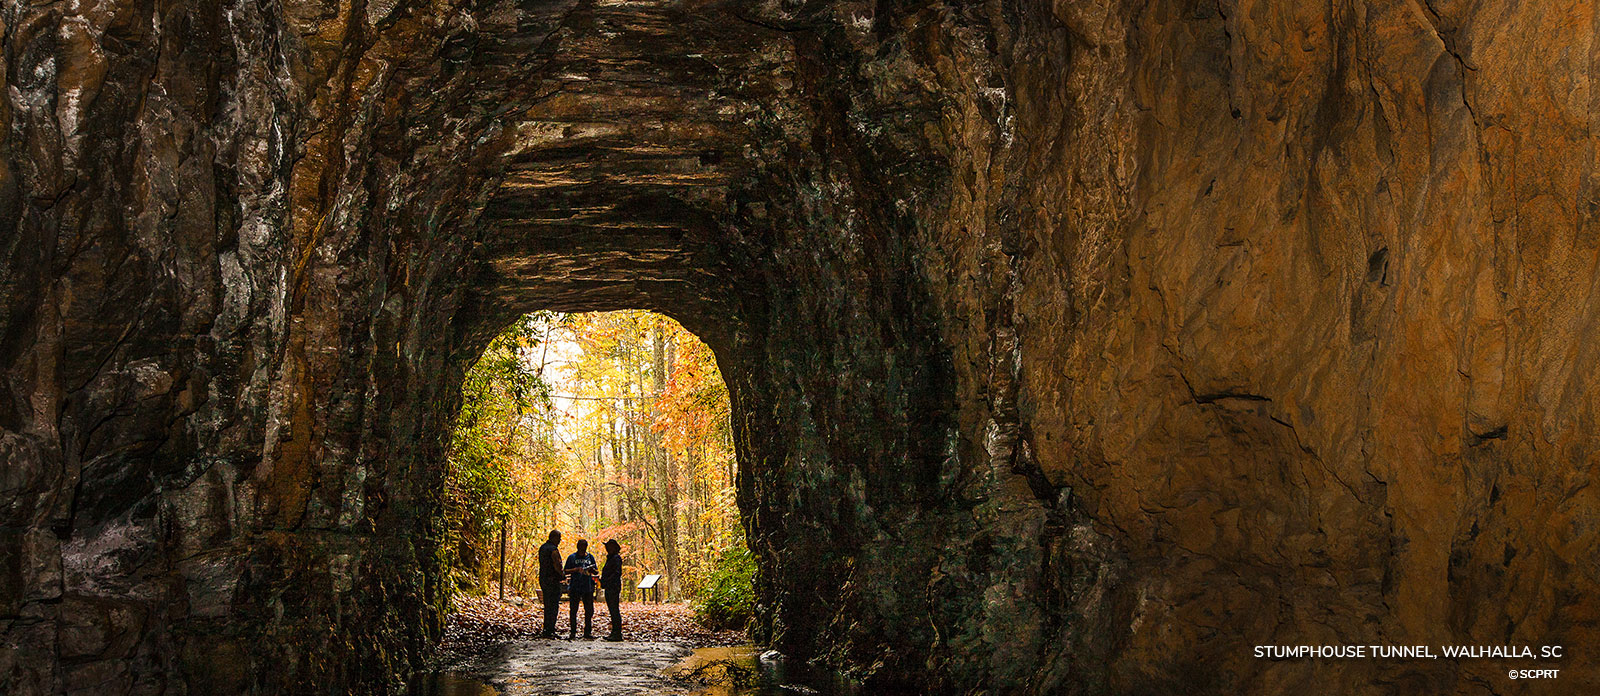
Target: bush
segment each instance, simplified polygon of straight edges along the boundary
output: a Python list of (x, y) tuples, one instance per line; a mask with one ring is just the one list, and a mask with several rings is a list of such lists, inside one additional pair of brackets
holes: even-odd
[(697, 593), (694, 605), (697, 620), (711, 630), (744, 628), (753, 616), (755, 560), (751, 551), (741, 543), (722, 552)]

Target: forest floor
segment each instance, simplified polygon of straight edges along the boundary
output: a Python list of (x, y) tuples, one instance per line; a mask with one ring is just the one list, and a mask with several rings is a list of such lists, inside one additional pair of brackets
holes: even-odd
[[(462, 595), (455, 598), (453, 610), (448, 616), (437, 660), (447, 665), (493, 655), (502, 644), (516, 640), (538, 639), (543, 620), (542, 608), (535, 598), (509, 595), (503, 603), (493, 596), (475, 597)], [(689, 648), (741, 645), (750, 641), (743, 631), (710, 631), (696, 623), (691, 607), (679, 603), (622, 602), (621, 607), (626, 641), (677, 643)], [(610, 618), (603, 601), (596, 601), (592, 635), (600, 637), (610, 632)], [(569, 607), (563, 600), (557, 622), (558, 634), (565, 639), (569, 628)], [(578, 619), (581, 625), (583, 619), (581, 606)]]
[(559, 640), (541, 639), (542, 609), (532, 597), (509, 597), (504, 603), (492, 597), (462, 597), (457, 597), (430, 674), (421, 679), (413, 693), (422, 696), (488, 696), (496, 694), (627, 696), (634, 694), (701, 694), (734, 692), (708, 688), (703, 673), (670, 678), (662, 673), (709, 655), (725, 657), (716, 650), (735, 650), (726, 659), (744, 662), (755, 660), (746, 635), (740, 631), (711, 632), (695, 623), (692, 610), (684, 604), (622, 603), (624, 641), (615, 643), (598, 640), (610, 631), (610, 621), (602, 601), (597, 603), (592, 640), (566, 640), (569, 608), (563, 603), (558, 626)]

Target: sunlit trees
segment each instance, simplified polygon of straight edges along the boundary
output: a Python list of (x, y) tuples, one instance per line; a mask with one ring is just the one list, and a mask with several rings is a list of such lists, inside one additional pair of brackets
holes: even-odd
[(742, 590), (749, 574), (718, 572), (719, 559), (747, 559), (733, 489), (735, 473), (728, 394), (710, 349), (675, 322), (652, 312), (628, 311), (577, 315), (544, 314), (527, 317), (494, 341), (468, 376), (463, 389), (463, 405), (450, 450), (450, 510), (457, 520), (453, 542), (463, 586), (471, 587), (492, 580), (498, 568), (493, 545), (503, 524), (508, 532), (507, 582), (519, 590), (535, 585), (535, 549), (550, 528), (562, 529), (567, 548), (580, 537), (597, 543), (613, 536), (623, 543), (629, 562), (629, 588), (645, 573), (662, 573), (668, 597), (725, 595)]
[(679, 543), (684, 550), (682, 561), (684, 579), (699, 593), (711, 582), (709, 574), (723, 552), (731, 547), (743, 548), (743, 535), (739, 525), (734, 488), (735, 464), (730, 424), (730, 400), (711, 349), (669, 321), (668, 339), (675, 348), (668, 379), (654, 404), (651, 428), (659, 435), (663, 449), (681, 470), (681, 481), (685, 484), (677, 503), (683, 523)]
[(464, 379), (462, 404), (447, 452), (447, 472), (442, 514), (445, 562), (460, 573), (458, 579), (470, 584), (482, 566), (494, 536), (510, 516), (521, 511), (526, 499), (528, 465), (538, 458), (553, 463), (540, 445), (538, 414), (549, 411), (549, 385), (543, 378), (542, 366), (530, 367), (530, 356), (535, 350), (547, 347), (549, 315), (529, 315), (518, 320), (491, 343)]

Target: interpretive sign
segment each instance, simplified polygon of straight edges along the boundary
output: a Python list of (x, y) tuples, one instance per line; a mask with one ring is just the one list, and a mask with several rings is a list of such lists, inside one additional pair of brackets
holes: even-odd
[(657, 603), (660, 603), (660, 589), (657, 582), (661, 579), (661, 574), (649, 574), (644, 577), (636, 588), (644, 592), (652, 592)]

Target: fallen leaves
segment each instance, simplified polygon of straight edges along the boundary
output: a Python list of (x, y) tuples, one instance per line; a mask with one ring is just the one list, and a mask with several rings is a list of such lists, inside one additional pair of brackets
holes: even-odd
[[(690, 607), (680, 603), (659, 604), (644, 602), (626, 602), (621, 605), (625, 638), (631, 640), (678, 642), (694, 647), (727, 646), (747, 643), (750, 638), (741, 630), (710, 631), (698, 624)], [(610, 631), (610, 621), (607, 615), (604, 630)], [(596, 631), (600, 632), (598, 617)]]

